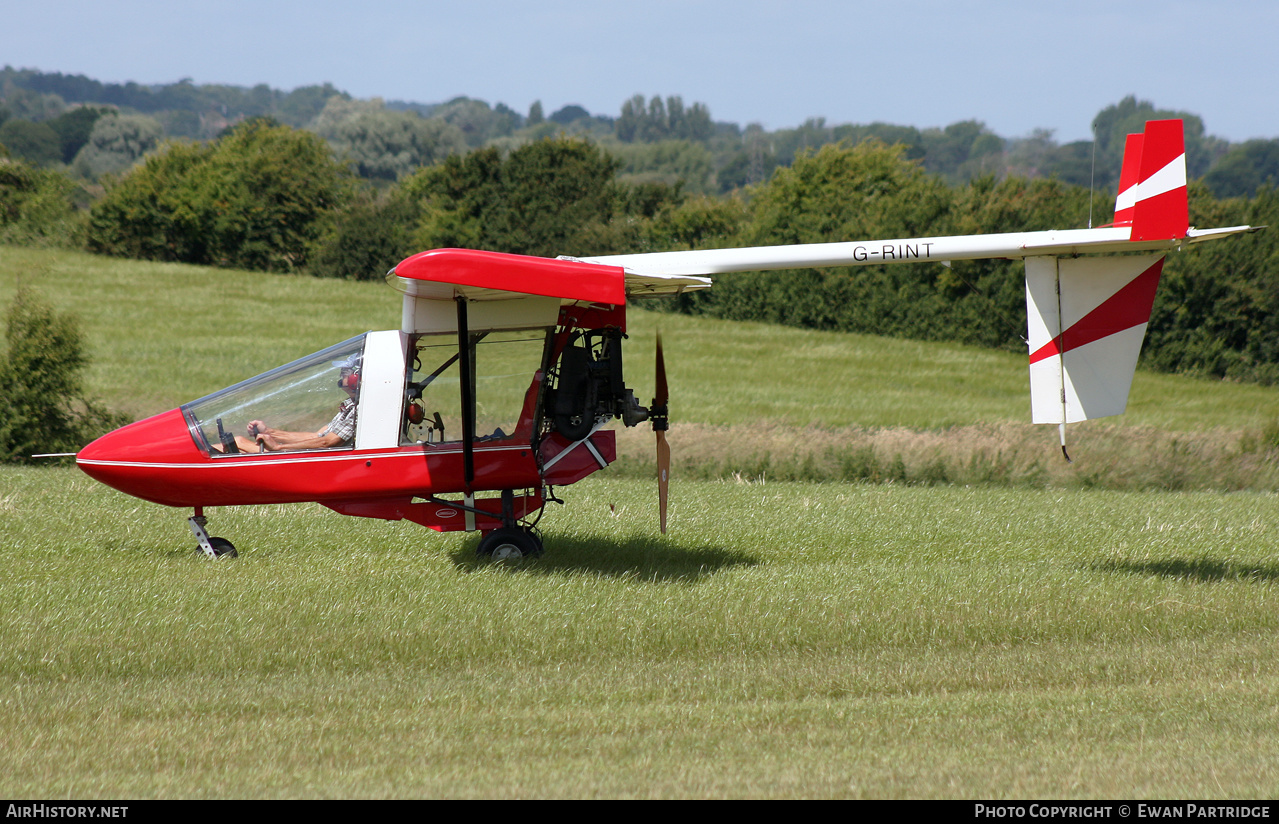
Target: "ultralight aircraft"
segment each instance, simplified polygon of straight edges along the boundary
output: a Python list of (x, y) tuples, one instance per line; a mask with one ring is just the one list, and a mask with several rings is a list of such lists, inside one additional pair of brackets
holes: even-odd
[(665, 533), (670, 452), (666, 442), (668, 391), (660, 340), (656, 352), (656, 397), (645, 407), (624, 384), (622, 351), (628, 301), (711, 287), (710, 275), (728, 272), (994, 258), (1025, 260), (1032, 421), (1059, 424), (1065, 451), (1065, 423), (1123, 413), (1167, 251), (1254, 230), (1250, 225), (1202, 230), (1189, 227), (1182, 121), (1150, 121), (1126, 145), (1113, 224), (1099, 228), (552, 259), (463, 249), (437, 249), (410, 256), (389, 272), (387, 282), (403, 294), (400, 330), (372, 331), (101, 437), (78, 452), (76, 462), (91, 477), (141, 499), (194, 511), (188, 522), (204, 555), (211, 558), (237, 554), (230, 541), (208, 535), (205, 509), (217, 506), (317, 502), (344, 515), (410, 521), (438, 531), (479, 531), (478, 554), (500, 559), (539, 555), (543, 548), (536, 525), (547, 501), (558, 501), (554, 488), (573, 484), (616, 460), (615, 433), (604, 426), (617, 417), (627, 426), (649, 423), (657, 435), (660, 529)]

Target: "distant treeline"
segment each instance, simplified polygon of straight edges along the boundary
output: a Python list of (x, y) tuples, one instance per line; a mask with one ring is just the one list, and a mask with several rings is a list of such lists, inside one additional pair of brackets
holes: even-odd
[[(306, 86), (286, 92), (260, 84), (251, 88), (182, 81), (155, 85), (103, 83), (88, 77), (5, 67), (0, 71), (0, 141), (12, 154), (37, 165), (72, 164), (79, 178), (94, 181), (104, 173), (119, 173), (167, 138), (210, 140), (235, 123), (262, 117), (319, 134), (367, 180), (395, 180), (446, 155), (492, 145), (502, 151), (561, 132), (603, 144), (622, 161), (621, 177), (646, 182), (681, 182), (685, 192), (720, 195), (766, 180), (775, 168), (789, 166), (800, 152), (843, 141), (856, 144), (870, 138), (904, 146), (904, 155), (955, 184), (984, 175), (1057, 178), (1068, 183), (1111, 192), (1116, 181), (1125, 135), (1153, 116), (1185, 118), (1189, 172), (1220, 197), (1251, 196), (1262, 183), (1279, 183), (1279, 138), (1234, 144), (1208, 134), (1200, 117), (1190, 113), (1160, 109), (1131, 97), (1103, 110), (1092, 123), (1097, 140), (1057, 144), (1048, 130), (1011, 138), (996, 135), (975, 119), (926, 129), (892, 124), (829, 124), (819, 117), (792, 128), (768, 132), (757, 126), (714, 121), (705, 103), (686, 105), (679, 96), (634, 97), (622, 102), (618, 115), (592, 114), (579, 105), (568, 105), (546, 116), (539, 101), (526, 113), (464, 97), (441, 103), (358, 101), (329, 84)], [(101, 115), (113, 115), (99, 128), (94, 123)]]
[[(1278, 224), (1275, 140), (1233, 145), (1206, 135), (1200, 118), (1128, 98), (1097, 114), (1096, 143), (1056, 145), (1047, 133), (1007, 141), (972, 120), (932, 130), (882, 124), (829, 126), (819, 120), (776, 133), (712, 121), (708, 107), (674, 98), (631, 98), (614, 119), (569, 106), (546, 116), (538, 103), (526, 114), (464, 98), (433, 106), (355, 100), (327, 85), (287, 92), (182, 83), (157, 88), (6, 69), (0, 75), (0, 242), (75, 247), (115, 256), (374, 280), (415, 250), (452, 246), (551, 256), (1069, 228), (1108, 222), (1124, 136), (1152, 118), (1178, 116), (1185, 120), (1193, 224)], [(933, 264), (734, 275), (717, 278), (717, 288), (664, 304), (688, 313), (1018, 349), (1026, 327), (1022, 267), (1006, 261), (971, 261), (946, 268)], [(1272, 230), (1172, 255), (1149, 329), (1144, 363), (1158, 369), (1263, 382), (1279, 381), (1279, 259)]]

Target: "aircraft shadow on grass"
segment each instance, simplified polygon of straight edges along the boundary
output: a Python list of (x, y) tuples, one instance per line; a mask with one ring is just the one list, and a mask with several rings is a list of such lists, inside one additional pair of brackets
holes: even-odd
[(557, 575), (586, 572), (609, 577), (624, 578), (661, 583), (681, 582), (694, 583), (728, 569), (752, 566), (760, 563), (759, 559), (749, 554), (714, 546), (694, 548), (663, 546), (644, 536), (619, 540), (611, 538), (571, 538), (557, 537), (551, 550), (541, 557), (512, 562), (503, 562), (477, 558), (474, 552), (478, 541), (469, 541), (450, 555), (459, 570), (468, 572), (495, 565), (506, 565), (522, 574)]
[(1110, 561), (1091, 566), (1096, 571), (1207, 582), (1240, 581), (1267, 582), (1279, 581), (1279, 564), (1246, 564), (1215, 560), (1207, 558), (1190, 559), (1184, 558), (1173, 558), (1159, 561), (1129, 562)]

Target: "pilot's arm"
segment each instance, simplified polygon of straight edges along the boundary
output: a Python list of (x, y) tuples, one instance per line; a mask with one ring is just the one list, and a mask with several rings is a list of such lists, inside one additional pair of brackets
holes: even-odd
[(325, 428), (316, 433), (304, 432), (289, 432), (259, 425), (253, 438), (237, 435), (236, 442), (241, 452), (256, 453), (262, 448), (269, 452), (281, 451), (331, 448), (342, 445), (347, 440)]
[(263, 444), (268, 451), (298, 450), (332, 448), (344, 444), (345, 439), (326, 429), (316, 433), (294, 433), (275, 430), (259, 431), (256, 441)]
[(249, 451), (255, 451), (260, 443), (268, 452), (331, 448), (344, 445), (353, 439), (355, 431), (355, 404), (349, 401), (343, 405), (330, 423), (317, 432), (292, 432), (276, 429), (259, 420), (250, 421), (249, 430), (254, 439), (243, 439), (249, 446)]

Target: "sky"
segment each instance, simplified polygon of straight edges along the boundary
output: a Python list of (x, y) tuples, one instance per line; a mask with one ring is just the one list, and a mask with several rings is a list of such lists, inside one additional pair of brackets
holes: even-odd
[(438, 0), (356, 2), (280, 0), (0, 0), (0, 65), (82, 75), (105, 82), (172, 83), (188, 77), (198, 84), (266, 85), (283, 90), (328, 82), (356, 97), (434, 103), (464, 95), (524, 112), (537, 100), (548, 114), (570, 103), (613, 117), (633, 94), (674, 96), (708, 105), (713, 119), (778, 130), (821, 116), (830, 124), (883, 122), (927, 128), (975, 118), (1003, 137), (1022, 137), (1047, 128), (1059, 142), (1089, 139), (1091, 121), (1100, 110), (1129, 96), (1203, 117), (1207, 133), (1233, 141), (1279, 137), (1279, 47), (1279, 4), (1271, 0), (996, 0), (956, 2), (937, 0), (536, 0)]

